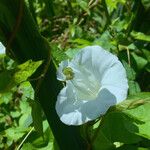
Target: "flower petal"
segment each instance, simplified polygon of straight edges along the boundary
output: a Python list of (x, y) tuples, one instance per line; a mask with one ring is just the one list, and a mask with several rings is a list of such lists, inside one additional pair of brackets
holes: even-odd
[(65, 81), (66, 78), (64, 74), (63, 73), (63, 69), (67, 67), (69, 62), (69, 60), (65, 60), (67, 61), (62, 61), (59, 65), (57, 72), (57, 79), (61, 81)]
[(89, 46), (84, 48), (75, 56), (73, 60), (67, 63), (61, 63), (59, 69), (60, 75), (57, 76), (59, 80), (64, 80), (62, 73), (64, 67), (70, 66), (73, 70), (74, 74), (74, 78), (66, 82), (66, 86), (60, 92), (57, 98), (56, 106), (56, 110), (62, 122), (69, 125), (80, 125), (89, 121), (93, 120), (106, 113), (110, 106), (114, 105), (119, 102), (125, 99), (127, 95), (128, 84), (127, 81), (125, 69), (124, 70), (123, 66), (116, 56), (106, 51), (99, 46)]
[(82, 66), (83, 66), (88, 69), (95, 75), (97, 79), (99, 79), (100, 82), (101, 80), (102, 79), (105, 72), (107, 70), (113, 65), (118, 62), (119, 62), (117, 57), (109, 52), (103, 49), (102, 47), (98, 46), (88, 46), (82, 49), (81, 50), (75, 57), (72, 61), (73, 62), (77, 62)]
[[(83, 48), (74, 59), (73, 62), (79, 62), (79, 64), (92, 72), (92, 74), (94, 74), (96, 79), (100, 84), (101, 88), (106, 88), (117, 97), (117, 103), (127, 98), (128, 83), (126, 75), (126, 72), (123, 66), (116, 56), (105, 50), (102, 47), (98, 46), (89, 46), (84, 48)], [(114, 86), (114, 90), (113, 88)]]
[(128, 83), (126, 75), (126, 72), (122, 64), (118, 61), (117, 63), (114, 63), (110, 69), (106, 70), (101, 81), (101, 84), (102, 88), (107, 88), (112, 93), (116, 96), (117, 102), (117, 103), (121, 102), (121, 101), (126, 99), (127, 95), (128, 87)]
[(114, 105), (116, 102), (116, 97), (112, 94), (106, 89), (102, 89), (99, 93), (96, 99), (89, 101), (78, 101), (76, 102), (75, 94), (73, 94), (73, 91), (71, 92), (72, 89), (69, 87), (64, 87), (58, 96), (56, 107), (57, 114), (59, 115), (61, 121), (66, 124), (69, 125), (80, 125), (89, 121), (91, 121), (97, 118), (106, 113), (110, 106)]
[(2, 43), (0, 41), (0, 54), (4, 54), (5, 53), (5, 49), (6, 49)]

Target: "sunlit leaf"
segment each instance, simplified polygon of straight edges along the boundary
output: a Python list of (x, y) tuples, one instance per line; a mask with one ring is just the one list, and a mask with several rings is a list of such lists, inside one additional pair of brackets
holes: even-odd
[[(133, 102), (131, 102), (127, 110), (123, 111), (124, 113), (128, 115), (132, 118), (139, 121), (136, 122), (135, 120), (134, 125), (139, 129), (135, 131), (135, 130), (132, 131), (132, 127), (131, 129), (130, 126), (125, 126), (129, 129), (127, 130), (131, 130), (131, 132), (137, 133), (136, 134), (144, 137), (150, 139), (150, 127), (149, 129), (150, 125), (150, 93), (146, 92), (148, 93), (145, 93), (141, 94), (145, 96), (139, 98), (137, 95), (136, 99), (135, 101), (135, 98)], [(132, 98), (131, 100), (132, 101)]]
[(131, 34), (131, 35), (134, 39), (141, 40), (145, 41), (150, 42), (150, 35), (147, 35), (141, 32), (132, 31)]
[(10, 90), (15, 86), (22, 82), (26, 81), (36, 70), (42, 63), (42, 61), (40, 61), (34, 62), (30, 60), (22, 64), (17, 66), (17, 68), (9, 70), (6, 70), (0, 73), (0, 91), (2, 92), (6, 91), (5, 92)]
[[(108, 142), (113, 145), (116, 142), (118, 142), (126, 144), (130, 144), (137, 143), (143, 139), (141, 137), (149, 138), (150, 136), (150, 130), (149, 126), (150, 120), (150, 116), (148, 115), (150, 110), (150, 93), (141, 93), (134, 96), (130, 97), (130, 99), (124, 101), (120, 104), (116, 106), (116, 110), (114, 109), (110, 109), (106, 115), (107, 116), (104, 116), (100, 122), (100, 126), (93, 130), (100, 133), (96, 133), (97, 137), (94, 141), (94, 147), (98, 147), (96, 146), (98, 145), (104, 149), (111, 149), (111, 147), (108, 147)], [(99, 138), (102, 137), (104, 138)]]
[(145, 8), (148, 9), (150, 8), (150, 1), (148, 0), (141, 0), (142, 3)]
[(139, 56), (134, 53), (131, 53), (131, 54), (133, 57), (136, 63), (138, 71), (139, 70), (140, 70), (144, 68), (148, 62), (147, 60), (142, 57)]
[(30, 77), (42, 63), (42, 61), (39, 61), (35, 62), (31, 60), (28, 61), (18, 66), (17, 67), (15, 71), (15, 75), (14, 73), (13, 78), (15, 83), (20, 83), (27, 80), (29, 76)]
[(113, 0), (115, 1), (111, 0), (106, 0), (107, 5), (110, 12), (110, 14), (113, 10), (117, 8), (117, 4), (119, 3), (123, 4), (127, 1), (123, 0)]
[(27, 128), (18, 127), (14, 128), (16, 127), (11, 127), (13, 128), (10, 128), (6, 130), (5, 131), (5, 136), (12, 141), (16, 141), (22, 137), (24, 136), (22, 135), (25, 135), (28, 130)]

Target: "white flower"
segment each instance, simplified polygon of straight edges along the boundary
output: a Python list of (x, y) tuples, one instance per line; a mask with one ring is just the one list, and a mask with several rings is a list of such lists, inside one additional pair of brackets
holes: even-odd
[(1, 42), (0, 43), (0, 54), (4, 54), (5, 52), (5, 48)]
[(64, 61), (60, 63), (57, 73), (57, 79), (61, 81), (65, 81), (66, 85), (60, 92), (57, 98), (56, 106), (56, 110), (62, 122), (68, 125), (80, 125), (87, 122), (95, 119), (105, 114), (109, 107), (118, 103), (125, 99), (126, 100), (128, 87), (125, 69), (124, 70), (123, 66), (116, 56), (106, 51), (102, 48), (98, 46), (89, 46), (84, 48), (70, 61)]

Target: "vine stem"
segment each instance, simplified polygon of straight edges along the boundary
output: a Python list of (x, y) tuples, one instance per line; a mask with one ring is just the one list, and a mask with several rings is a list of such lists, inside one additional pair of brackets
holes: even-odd
[(50, 65), (51, 59), (50, 50), (48, 53), (48, 58), (46, 64), (45, 63), (44, 69), (41, 75), (43, 77), (39, 79), (36, 86), (35, 91), (35, 99), (37, 97), (40, 87), (42, 83), (47, 72)]
[(18, 15), (16, 19), (15, 26), (14, 24), (13, 30), (8, 40), (8, 42), (6, 48), (6, 52), (8, 55), (9, 56), (13, 57), (15, 60), (15, 54), (14, 53), (10, 48), (13, 41), (16, 35), (21, 23), (23, 14), (23, 4), (24, 0), (20, 0), (19, 8)]
[(131, 68), (131, 63), (130, 56), (130, 52), (128, 47), (126, 47), (127, 52), (128, 62), (128, 63)]
[(87, 150), (92, 150), (92, 146), (97, 137), (101, 127), (103, 123), (103, 118), (105, 117), (101, 117), (101, 119), (98, 127), (95, 132), (93, 136), (89, 141), (91, 143), (88, 143)]
[(30, 131), (28, 133), (24, 138), (16, 150), (20, 150), (20, 148), (21, 148), (23, 144), (32, 132), (34, 128), (33, 126)]

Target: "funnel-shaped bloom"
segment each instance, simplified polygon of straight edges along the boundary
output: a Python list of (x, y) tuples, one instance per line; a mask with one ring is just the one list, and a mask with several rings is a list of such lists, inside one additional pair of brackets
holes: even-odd
[(57, 98), (56, 107), (57, 114), (59, 115), (61, 121), (66, 124), (71, 125), (80, 125), (87, 122), (95, 119), (105, 114), (109, 107), (118, 103), (125, 99), (126, 99), (128, 87), (125, 69), (123, 67), (121, 63), (116, 56), (106, 51), (102, 48), (98, 46), (89, 46), (84, 48), (70, 61), (64, 61), (60, 63), (57, 73), (57, 79), (61, 81), (65, 81), (66, 85), (60, 92)]

